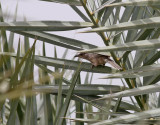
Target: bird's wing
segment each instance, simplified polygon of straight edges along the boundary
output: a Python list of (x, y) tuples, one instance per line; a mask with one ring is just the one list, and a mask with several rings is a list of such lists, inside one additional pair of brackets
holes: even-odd
[(98, 57), (102, 57), (106, 59), (110, 58), (110, 56), (106, 55), (97, 54)]
[(119, 70), (122, 69), (118, 64), (113, 61), (113, 60), (110, 59), (105, 61), (110, 64), (114, 67)]

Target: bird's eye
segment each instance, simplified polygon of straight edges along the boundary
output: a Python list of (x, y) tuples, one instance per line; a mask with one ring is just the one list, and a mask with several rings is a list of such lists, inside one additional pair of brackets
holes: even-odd
[(86, 53), (80, 53), (80, 56), (82, 56)]

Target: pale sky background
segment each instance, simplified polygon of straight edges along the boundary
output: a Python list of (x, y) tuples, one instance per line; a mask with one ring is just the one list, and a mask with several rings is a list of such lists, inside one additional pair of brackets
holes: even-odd
[[(48, 20), (52, 20), (71, 21), (83, 21), (76, 12), (74, 12), (72, 8), (68, 5), (50, 2), (41, 1), (35, 0), (1, 0), (2, 7), (3, 13), (6, 13), (10, 16), (7, 16), (5, 21), (8, 22), (12, 22), (15, 11), (15, 9), (18, 2), (18, 12), (17, 21), (23, 21), (25, 16), (28, 22), (29, 21)], [(103, 42), (100, 37), (96, 34), (92, 33), (87, 34), (87, 33), (84, 34), (80, 33), (76, 33), (78, 32), (85, 29), (81, 29), (79, 30), (73, 31), (59, 32), (53, 33), (59, 35), (68, 37), (76, 39), (93, 44), (99, 46), (104, 46)], [(95, 74), (93, 78), (93, 83), (98, 84), (109, 84), (109, 81), (111, 80), (106, 80), (98, 79), (99, 77), (106, 76), (106, 74)], [(47, 56), (53, 57), (54, 53), (54, 46), (50, 44), (46, 44), (46, 50)], [(42, 43), (41, 41), (36, 43), (36, 52), (37, 54), (41, 52), (42, 48)], [(61, 47), (57, 47), (57, 50), (58, 58), (61, 58), (62, 55), (64, 51), (65, 50)], [(72, 59), (72, 57), (77, 53), (74, 51), (69, 51), (68, 56), (67, 54), (67, 59)], [(113, 84), (117, 84), (119, 85), (121, 83), (120, 80), (113, 80)], [(19, 35), (16, 35), (17, 43), (15, 42), (14, 46), (17, 48), (17, 46)], [(82, 83), (84, 80), (84, 78), (82, 78)], [(23, 37), (21, 37), (21, 38), (23, 42)], [(84, 11), (81, 7), (80, 9)]]

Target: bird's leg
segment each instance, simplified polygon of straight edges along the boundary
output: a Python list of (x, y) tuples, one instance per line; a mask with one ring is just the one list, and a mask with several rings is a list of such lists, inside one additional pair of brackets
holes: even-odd
[(94, 67), (94, 65), (92, 65), (91, 68), (92, 70)]

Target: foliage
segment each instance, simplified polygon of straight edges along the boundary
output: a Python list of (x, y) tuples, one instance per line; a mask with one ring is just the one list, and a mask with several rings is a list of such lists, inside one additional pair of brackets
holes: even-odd
[[(16, 21), (17, 9), (16, 10), (13, 22), (5, 22), (1, 6), (0, 7), (0, 36), (1, 40), (0, 55), (0, 110), (1, 112), (0, 119), (1, 124), (14, 125), (54, 125), (71, 124), (74, 122), (78, 125), (84, 125), (84, 123), (96, 125), (115, 124), (119, 123), (136, 124), (155, 124), (159, 122), (160, 112), (160, 97), (159, 93), (160, 67), (158, 63), (160, 56), (159, 48), (160, 48), (159, 38), (160, 30), (160, 4), (159, 0), (124, 0), (42, 0), (46, 2), (52, 2), (69, 5), (84, 21), (83, 22), (69, 21), (21, 21)], [(81, 62), (70, 58), (66, 58), (66, 54), (72, 50), (79, 52), (91, 52), (111, 55), (116, 63), (122, 67), (121, 71), (105, 66), (100, 66), (92, 68), (90, 62)], [(87, 33), (94, 32), (102, 39), (105, 45), (104, 47), (99, 47), (92, 44), (91, 39), (88, 39), (89, 43), (79, 40), (69, 38), (51, 33), (46, 31), (67, 31), (75, 30), (83, 28), (91, 28), (80, 33)], [(45, 43), (62, 47), (67, 49), (62, 58), (57, 57), (56, 47), (54, 48), (55, 52), (54, 57), (46, 57)], [(93, 84), (94, 73), (105, 74), (106, 76), (102, 79), (113, 79), (118, 78), (123, 82), (116, 86), (113, 80), (112, 85), (101, 83)], [(19, 34), (24, 36), (24, 46), (22, 43), (23, 39), (19, 39), (17, 50), (13, 47), (15, 41), (14, 34)], [(36, 42), (43, 42), (42, 55), (35, 55)], [(34, 66), (38, 66), (38, 80), (35, 79), (35, 72)], [(83, 84), (81, 80), (83, 75), (81, 71), (87, 72)], [(34, 39), (34, 44), (29, 38)], [(82, 7), (86, 12), (81, 11)], [(123, 98), (127, 96), (127, 101)], [(48, 67), (54, 67), (54, 70)], [(5, 33), (9, 30), (9, 34)]]

